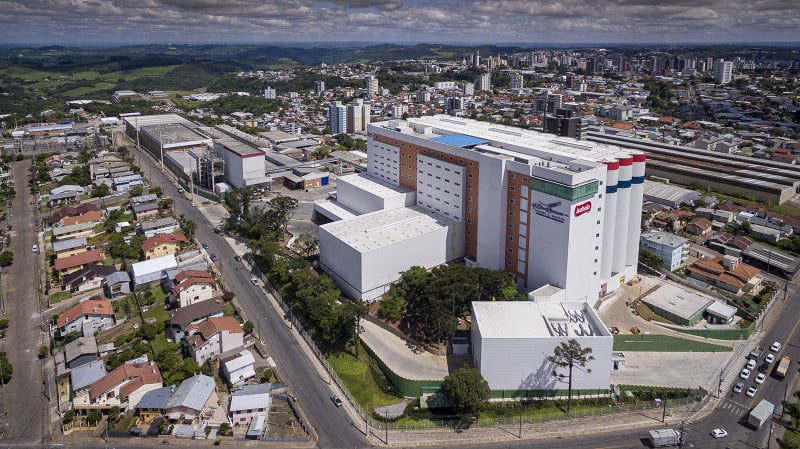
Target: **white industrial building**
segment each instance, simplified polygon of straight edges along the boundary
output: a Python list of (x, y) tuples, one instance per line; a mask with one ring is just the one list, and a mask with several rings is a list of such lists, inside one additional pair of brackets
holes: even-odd
[(246, 144), (238, 141), (231, 137), (223, 137), (215, 141), (215, 145), (222, 148), (224, 164), (224, 173), (226, 182), (235, 188), (264, 184), (268, 182), (266, 175), (266, 152)]
[(518, 395), (518, 391), (542, 391), (567, 390), (567, 384), (559, 380), (552, 372), (568, 375), (567, 369), (558, 368), (547, 359), (554, 354), (554, 349), (563, 342), (574, 339), (584, 348), (591, 348), (594, 359), (588, 362), (586, 368), (573, 368), (572, 386), (574, 394), (595, 394), (609, 391), (611, 381), (613, 337), (588, 302), (532, 301), (486, 302), (472, 302), (472, 319), (471, 336), (473, 362), (493, 391), (509, 391), (509, 396)]
[[(350, 177), (339, 178), (336, 203), (318, 206), (318, 212), (337, 222), (320, 227), (320, 264), (351, 297), (372, 299), (411, 266), (427, 266), (463, 258), (468, 265), (511, 272), (519, 288), (528, 291), (549, 285), (564, 290), (562, 297), (569, 301), (592, 300), (611, 292), (635, 275), (637, 267), (645, 160), (644, 153), (489, 123), (440, 115), (368, 124), (368, 173), (350, 181)], [(426, 221), (418, 215), (427, 214), (431, 228), (420, 228), (413, 224)], [(413, 213), (393, 210), (414, 204)]]

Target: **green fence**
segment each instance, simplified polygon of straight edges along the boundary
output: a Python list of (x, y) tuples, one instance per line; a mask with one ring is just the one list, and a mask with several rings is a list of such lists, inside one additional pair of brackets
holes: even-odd
[(691, 335), (714, 339), (725, 340), (747, 340), (755, 330), (756, 326), (756, 322), (751, 322), (748, 327), (741, 329), (689, 329), (665, 326), (672, 330)]
[(378, 365), (401, 395), (407, 397), (419, 397), (423, 392), (423, 390), (437, 390), (441, 387), (442, 380), (413, 380), (407, 379), (393, 372), (369, 346), (365, 344), (363, 346), (371, 355), (376, 361)]

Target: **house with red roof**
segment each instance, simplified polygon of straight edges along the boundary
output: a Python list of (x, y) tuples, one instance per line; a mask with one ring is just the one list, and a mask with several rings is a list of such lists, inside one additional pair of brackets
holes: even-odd
[(81, 215), (68, 217), (64, 217), (59, 223), (66, 226), (77, 224), (90, 223), (95, 225), (101, 222), (104, 217), (103, 212), (99, 211), (89, 211)]
[(172, 288), (170, 292), (170, 301), (174, 303), (178, 303), (180, 307), (184, 307), (213, 298), (215, 282), (207, 271), (195, 270), (184, 270), (176, 275), (172, 280)]
[(186, 326), (186, 339), (189, 353), (200, 365), (208, 360), (214, 360), (223, 353), (242, 347), (244, 343), (244, 332), (235, 317), (228, 316), (212, 317), (202, 322)]
[(686, 268), (686, 275), (735, 294), (739, 294), (745, 292), (753, 294), (760, 284), (760, 278), (756, 276), (761, 272), (758, 268), (742, 263), (740, 258), (732, 256), (721, 256), (711, 259), (699, 258)]
[(95, 249), (93, 250), (86, 251), (67, 257), (59, 258), (54, 261), (54, 269), (63, 275), (71, 273), (92, 264), (99, 262), (103, 260), (102, 249)]
[(77, 304), (60, 315), (57, 320), (57, 329), (59, 336), (64, 336), (73, 332), (78, 332), (85, 337), (93, 336), (97, 332), (111, 327), (115, 324), (114, 311), (111, 302), (107, 300), (98, 300), (88, 299)]
[(109, 409), (115, 406), (119, 407), (122, 411), (135, 408), (145, 393), (163, 387), (163, 380), (158, 365), (152, 362), (125, 363), (91, 384), (90, 388), (73, 397), (73, 408), (78, 409)]
[(149, 260), (168, 255), (175, 255), (180, 245), (189, 242), (183, 234), (159, 233), (145, 240), (142, 244), (142, 252), (145, 260)]

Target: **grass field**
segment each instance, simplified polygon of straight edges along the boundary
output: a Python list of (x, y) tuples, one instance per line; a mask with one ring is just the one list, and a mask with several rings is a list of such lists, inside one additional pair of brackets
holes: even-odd
[(338, 352), (328, 358), (329, 363), (358, 403), (364, 406), (368, 406), (371, 410), (378, 406), (393, 404), (400, 400), (396, 396), (386, 393), (386, 389), (390, 384), (374, 360), (369, 357), (367, 351), (361, 350), (358, 360), (352, 353)]
[(731, 347), (713, 344), (663, 335), (650, 335), (641, 334), (637, 335), (614, 335), (613, 351), (634, 351), (657, 352), (728, 352), (733, 351)]

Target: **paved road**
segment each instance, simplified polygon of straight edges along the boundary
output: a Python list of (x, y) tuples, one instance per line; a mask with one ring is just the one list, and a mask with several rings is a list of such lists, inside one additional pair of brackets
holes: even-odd
[(49, 439), (50, 431), (48, 388), (52, 386), (52, 378), (47, 383), (43, 382), (46, 374), (45, 368), (50, 359), (38, 360), (38, 348), (47, 341), (41, 327), (39, 299), (37, 295), (38, 286), (36, 281), (37, 267), (41, 256), (32, 254), (32, 244), (39, 244), (36, 232), (32, 225), (34, 213), (27, 181), (31, 160), (13, 162), (12, 169), (17, 194), (12, 204), (13, 217), (9, 221), (13, 232), (9, 248), (14, 254), (14, 263), (2, 272), (3, 281), (8, 290), (3, 292), (4, 308), (2, 317), (11, 321), (3, 344), (13, 368), (13, 376), (2, 392), (2, 408), (0, 445), (40, 444)]
[(210, 223), (197, 207), (191, 206), (191, 201), (177, 194), (175, 184), (160, 171), (156, 161), (144, 156), (139, 158), (144, 173), (152, 173), (150, 181), (154, 186), (161, 186), (166, 195), (175, 197), (175, 210), (197, 224), (196, 239), (209, 245), (208, 253), (215, 253), (220, 258), (216, 264), (228, 289), (234, 293), (246, 317), (254, 323), (257, 333), (265, 340), (283, 378), (290, 387), (319, 435), (318, 446), (322, 448), (350, 448), (365, 445), (364, 436), (351, 422), (343, 410), (337, 408), (330, 402), (331, 387), (326, 376), (319, 376), (305, 354), (291, 334), (285, 320), (268, 301), (261, 289), (253, 286), (250, 281), (251, 275), (242, 264), (234, 260), (235, 253), (222, 236), (213, 233), (213, 228), (219, 223)]

